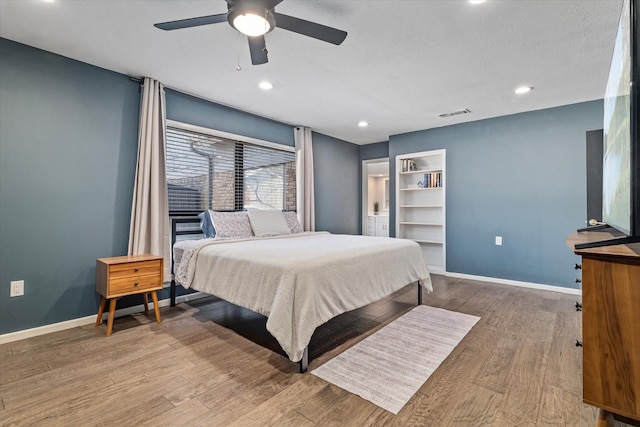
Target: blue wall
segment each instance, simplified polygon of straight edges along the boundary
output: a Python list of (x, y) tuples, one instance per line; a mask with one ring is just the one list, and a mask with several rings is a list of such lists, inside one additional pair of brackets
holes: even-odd
[[(127, 249), (131, 203), (136, 160), (139, 105), (138, 84), (124, 76), (6, 40), (0, 40), (0, 334), (94, 314), (99, 300), (95, 291), (95, 260), (99, 257), (125, 254)], [(14, 280), (25, 280), (25, 296), (9, 299), (9, 283)]]
[(166, 90), (166, 115), (168, 119), (217, 130), (282, 144), (293, 147), (294, 141), (293, 126), (229, 108), (218, 104), (171, 90)]
[[(99, 298), (95, 291), (95, 258), (126, 254), (137, 151), (137, 141), (140, 97), (138, 84), (125, 76), (0, 38), (0, 334), (7, 333), (96, 314)], [(357, 175), (350, 176), (358, 159), (358, 146), (314, 133), (318, 149), (315, 155), (317, 214), (321, 228), (334, 232), (354, 232), (353, 221), (357, 221)], [(293, 131), (291, 126), (168, 90), (167, 95), (167, 118), (175, 120), (293, 146)], [(25, 280), (25, 296), (9, 299), (9, 283), (14, 280)], [(131, 298), (118, 302), (118, 308), (140, 303), (139, 299)], [(337, 171), (345, 177), (336, 191), (333, 171)], [(159, 297), (168, 297), (166, 288)]]
[(344, 234), (359, 234), (360, 214), (361, 199), (358, 197), (360, 184), (359, 159), (359, 146), (347, 142), (314, 132), (312, 136), (313, 140), (315, 204), (316, 210), (316, 230)]
[[(452, 272), (575, 288), (573, 265), (576, 259), (565, 243), (566, 236), (586, 223), (586, 131), (602, 127), (603, 106), (601, 101), (589, 102), (393, 136), (389, 140), (391, 188), (395, 188), (395, 159), (396, 155), (443, 148), (447, 150), (447, 201), (446, 212), (447, 248), (447, 271)], [(391, 196), (390, 232), (395, 236), (395, 194)], [(495, 246), (495, 235), (503, 236), (503, 246)]]
[(387, 158), (389, 155), (389, 141), (384, 141), (386, 142), (382, 142), (371, 144), (363, 145), (359, 147), (360, 153), (359, 155), (360, 161), (383, 158)]

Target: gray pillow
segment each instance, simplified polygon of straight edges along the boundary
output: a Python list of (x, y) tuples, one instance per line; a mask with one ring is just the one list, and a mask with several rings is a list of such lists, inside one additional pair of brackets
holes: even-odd
[(283, 235), (291, 234), (291, 231), (286, 221), (282, 212), (278, 210), (266, 210), (252, 209), (248, 211), (249, 219), (254, 235), (258, 237), (263, 237)]

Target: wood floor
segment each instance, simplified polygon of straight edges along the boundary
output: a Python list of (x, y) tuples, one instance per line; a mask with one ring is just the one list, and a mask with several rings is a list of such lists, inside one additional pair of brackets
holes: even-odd
[[(592, 426), (596, 410), (581, 403), (581, 350), (573, 345), (579, 336), (579, 315), (572, 306), (578, 297), (565, 294), (434, 276), (434, 292), (424, 297), (425, 304), (480, 316), (481, 320), (397, 416), (310, 374), (298, 374), (298, 366), (283, 356), (276, 341), (265, 330), (265, 318), (212, 297), (162, 309), (162, 324), (143, 314), (115, 319), (112, 337), (105, 337), (105, 326), (89, 325), (0, 346), (0, 425), (5, 426), (108, 426), (415, 426)], [(417, 300), (416, 286), (410, 286), (379, 302), (338, 317), (317, 330), (311, 342), (310, 371), (412, 308)]]

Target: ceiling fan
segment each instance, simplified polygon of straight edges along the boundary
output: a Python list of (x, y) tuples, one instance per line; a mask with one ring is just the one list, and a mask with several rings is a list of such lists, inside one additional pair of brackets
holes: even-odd
[(253, 65), (268, 63), (266, 44), (264, 35), (276, 28), (280, 28), (334, 44), (339, 45), (346, 39), (347, 32), (309, 21), (275, 12), (275, 6), (284, 0), (226, 0), (228, 8), (228, 13), (197, 17), (154, 24), (154, 26), (163, 30), (174, 30), (218, 23), (226, 21), (234, 28), (248, 37), (251, 59)]

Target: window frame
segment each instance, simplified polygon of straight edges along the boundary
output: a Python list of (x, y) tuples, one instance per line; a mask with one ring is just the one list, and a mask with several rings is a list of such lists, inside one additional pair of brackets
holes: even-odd
[[(165, 122), (165, 131), (167, 127), (177, 128), (181, 130), (199, 133), (211, 136), (255, 145), (282, 151), (290, 152), (296, 154), (295, 147), (283, 144), (232, 133), (226, 132), (191, 124), (168, 119)], [(169, 210), (169, 218), (196, 216), (202, 211), (173, 211)], [(298, 178), (296, 173), (296, 187), (298, 184)]]

